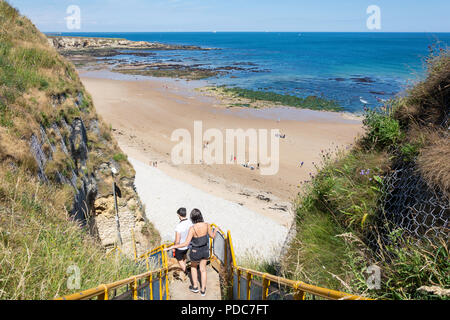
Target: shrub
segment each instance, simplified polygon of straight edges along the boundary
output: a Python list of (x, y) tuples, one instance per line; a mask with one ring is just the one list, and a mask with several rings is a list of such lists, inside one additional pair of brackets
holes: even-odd
[(426, 60), (427, 66), (427, 76), (425, 80), (418, 83), (408, 90), (408, 94), (404, 101), (395, 112), (395, 118), (399, 120), (406, 130), (412, 124), (417, 124), (421, 126), (441, 126), (448, 122), (450, 99), (450, 55), (448, 49), (430, 47), (430, 57)]
[(421, 144), (415, 143), (405, 143), (405, 144), (401, 146), (400, 151), (402, 158), (402, 159), (404, 162), (408, 162), (412, 161), (416, 158), (419, 153), (420, 147), (421, 149)]
[(333, 215), (337, 222), (341, 223), (344, 227), (351, 227), (356, 231), (363, 233), (366, 225), (370, 223), (371, 219), (376, 216), (376, 212), (377, 202), (381, 194), (382, 182), (381, 177), (390, 165), (384, 152), (366, 153), (362, 150), (356, 149), (347, 154), (342, 150), (337, 151), (337, 157), (330, 152), (322, 152), (323, 163), (315, 166), (319, 171), (317, 175), (311, 177), (313, 178), (308, 188), (308, 195), (302, 203), (307, 205), (301, 210), (313, 208)]
[[(444, 239), (440, 240), (436, 239), (435, 243), (428, 241), (419, 241), (412, 239), (408, 239), (401, 235), (401, 230), (397, 230), (394, 241), (395, 245), (388, 246), (383, 249), (380, 261), (382, 280), (382, 291), (377, 295), (381, 298), (396, 299), (440, 299), (445, 298), (434, 294), (430, 294), (418, 289), (424, 286), (432, 286), (443, 289), (448, 287), (450, 280), (449, 270), (450, 266), (449, 254), (447, 245)], [(392, 257), (388, 259), (384, 257)]]
[(366, 109), (365, 116), (363, 123), (366, 129), (366, 133), (361, 142), (367, 149), (384, 150), (395, 147), (395, 145), (402, 139), (402, 135), (399, 122), (390, 115), (389, 113), (372, 109)]
[(118, 153), (113, 156), (114, 161), (118, 162), (122, 161), (126, 161), (127, 160), (127, 156), (125, 154), (121, 153)]

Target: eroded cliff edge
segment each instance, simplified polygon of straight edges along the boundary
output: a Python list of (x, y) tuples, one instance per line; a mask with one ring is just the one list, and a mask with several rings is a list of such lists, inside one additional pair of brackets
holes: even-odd
[(57, 52), (49, 43), (47, 37), (38, 31), (26, 18), (21, 16), (6, 4), (2, 3), (2, 11), (0, 17), (1, 84), (0, 99), (0, 160), (13, 171), (23, 167), (32, 175), (37, 176), (42, 183), (53, 185), (70, 190), (73, 195), (73, 202), (65, 205), (68, 215), (90, 231), (101, 243), (107, 249), (114, 247), (117, 241), (117, 233), (114, 206), (111, 168), (115, 168), (118, 173), (114, 178), (121, 191), (121, 197), (118, 201), (120, 232), (123, 243), (122, 251), (132, 258), (134, 254), (133, 237), (136, 242), (137, 254), (141, 253), (160, 243), (159, 235), (150, 222), (146, 220), (143, 208), (134, 187), (134, 170), (112, 136), (109, 128), (96, 113), (91, 98), (81, 83), (74, 66)]

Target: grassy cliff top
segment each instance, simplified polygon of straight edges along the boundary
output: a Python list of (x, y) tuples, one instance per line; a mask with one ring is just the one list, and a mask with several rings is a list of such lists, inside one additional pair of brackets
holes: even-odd
[[(74, 146), (69, 147), (70, 125), (77, 119), (86, 124), (88, 162), (77, 170), (77, 179), (95, 174), (98, 180), (98, 194), (111, 193), (110, 182), (98, 169), (100, 165), (114, 161), (120, 166), (118, 181), (124, 198), (133, 197), (134, 193), (129, 186), (122, 186), (134, 178), (135, 172), (112, 137), (110, 127), (105, 124), (96, 113), (91, 98), (82, 85), (73, 65), (60, 55), (49, 45), (46, 37), (36, 29), (33, 24), (5, 1), (0, 1), (0, 262), (0, 299), (48, 299), (89, 288), (101, 283), (110, 282), (142, 272), (133, 262), (106, 254), (105, 249), (86, 231), (68, 217), (76, 189), (70, 185), (59, 183), (55, 178), (57, 172), (70, 178), (75, 166), (72, 160), (73, 149), (77, 149), (80, 142), (71, 140)], [(49, 180), (47, 184), (37, 178), (38, 163), (30, 151), (30, 139), (34, 136), (46, 141), (41, 147), (48, 160), (44, 171)], [(81, 277), (80, 287), (70, 288), (67, 281), (75, 271), (74, 266), (79, 269)], [(61, 140), (65, 141), (69, 151), (63, 150)], [(60, 135), (54, 128), (61, 128)]]
[[(35, 28), (33, 24), (5, 2), (1, 1), (0, 6), (0, 126), (5, 136), (0, 145), (0, 160), (10, 158), (20, 163), (31, 165), (30, 170), (34, 169), (29, 158), (28, 142), (32, 135), (38, 133), (41, 127), (49, 132), (52, 124), (60, 124), (64, 122), (70, 125), (74, 119), (81, 118), (87, 127), (92, 123), (98, 123), (98, 136), (88, 132), (90, 146), (92, 153), (88, 166), (91, 170), (102, 163), (114, 158), (121, 158), (121, 172), (124, 176), (133, 177), (135, 173), (131, 165), (126, 161), (126, 157), (119, 157), (122, 153), (116, 142), (112, 139), (110, 127), (106, 125), (96, 113), (90, 96), (86, 91), (81, 83), (74, 66), (49, 45), (46, 37)], [(69, 132), (62, 132), (63, 137)]]

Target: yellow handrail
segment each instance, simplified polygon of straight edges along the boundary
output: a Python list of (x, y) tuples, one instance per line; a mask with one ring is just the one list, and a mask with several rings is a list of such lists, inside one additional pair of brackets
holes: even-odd
[(115, 282), (108, 284), (102, 284), (94, 288), (88, 289), (81, 292), (54, 299), (57, 300), (85, 300), (90, 299), (96, 297), (101, 298), (101, 300), (108, 300), (109, 291), (120, 288), (133, 283), (137, 283), (137, 281), (143, 279), (152, 277), (156, 273), (168, 272), (167, 268), (163, 268), (161, 269), (144, 273), (139, 275), (130, 277), (126, 279)]
[(143, 254), (137, 258), (137, 260), (141, 260), (145, 258), (148, 254), (149, 256), (159, 251), (163, 251), (166, 247), (169, 247), (174, 244), (172, 243), (168, 243), (161, 245)]
[(287, 279), (269, 274), (245, 268), (241, 267), (235, 267), (235, 269), (241, 273), (244, 273), (248, 275), (255, 276), (265, 279), (273, 283), (277, 283), (279, 285), (283, 285), (291, 288), (297, 291), (302, 291), (313, 295), (318, 296), (329, 299), (338, 300), (371, 300), (363, 297), (341, 292), (333, 290), (310, 285), (300, 281), (296, 281)]
[[(262, 278), (264, 283), (266, 281), (277, 283), (279, 285), (283, 285), (294, 289), (295, 295), (299, 300), (304, 300), (304, 292), (327, 299), (342, 300), (372, 300), (367, 298), (346, 293), (311, 285), (304, 283), (305, 282), (291, 280), (265, 273), (237, 266), (231, 235), (229, 230), (226, 239), (229, 246), (232, 257), (232, 264), (231, 268), (237, 271), (238, 279), (242, 273), (246, 273), (248, 278), (246, 291), (248, 300), (250, 297), (250, 277), (256, 276)], [(267, 288), (263, 288), (263, 298), (267, 296), (268, 285), (266, 285)], [(240, 281), (238, 281), (238, 295), (240, 295)]]
[(237, 265), (235, 256), (234, 249), (232, 242), (231, 234), (230, 231), (228, 231), (226, 240), (228, 240), (228, 245), (229, 245), (232, 258), (232, 267), (236, 267)]
[[(271, 283), (275, 283), (292, 289), (295, 300), (304, 300), (306, 293), (316, 296), (328, 299), (341, 300), (372, 300), (367, 298), (307, 284), (301, 281), (296, 281), (249, 269), (238, 266), (234, 250), (230, 231), (225, 234), (216, 224), (211, 224), (212, 227), (217, 228), (225, 240), (225, 254), (224, 265), (215, 255), (213, 249), (213, 240), (210, 238), (210, 252), (211, 262), (218, 263), (222, 271), (228, 272), (231, 276), (235, 271), (238, 278), (237, 285), (238, 300), (240, 297), (240, 292), (241, 276), (246, 275), (247, 282), (246, 287), (246, 299), (250, 300), (251, 283), (256, 276), (262, 279), (262, 300), (267, 299), (269, 290)], [(137, 297), (137, 281), (146, 278), (150, 280), (150, 299), (153, 300), (153, 289), (151, 285), (154, 274), (161, 281), (164, 272), (166, 280), (166, 297), (169, 298), (168, 285), (168, 266), (167, 253), (163, 250), (172, 245), (171, 244), (164, 244), (141, 255), (136, 261), (146, 259), (153, 254), (161, 250), (163, 268), (153, 271), (149, 271), (143, 274), (109, 284), (103, 284), (94, 288), (56, 299), (59, 300), (73, 300), (88, 299), (96, 297), (107, 300), (109, 297), (109, 291), (128, 285), (132, 286), (132, 295), (135, 300)], [(228, 251), (231, 253), (231, 266), (229, 264)], [(162, 298), (162, 289), (160, 281), (159, 291)], [(233, 287), (235, 282), (231, 280)]]

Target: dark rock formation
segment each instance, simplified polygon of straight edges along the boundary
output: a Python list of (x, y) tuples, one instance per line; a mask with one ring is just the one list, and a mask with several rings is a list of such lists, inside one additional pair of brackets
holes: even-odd
[(83, 122), (80, 118), (75, 118), (72, 124), (72, 128), (70, 136), (70, 149), (72, 158), (75, 163), (76, 170), (79, 171), (80, 167), (85, 167), (88, 156), (87, 137), (86, 129)]
[(45, 174), (45, 173), (44, 169), (47, 162), (47, 158), (42, 148), (42, 144), (39, 140), (35, 134), (33, 134), (30, 140), (30, 150), (32, 154), (36, 161), (38, 168), (38, 173), (37, 173), (40, 180), (43, 181), (47, 182), (48, 180)]
[(73, 207), (70, 213), (73, 219), (80, 222), (82, 225), (86, 225), (90, 221), (90, 217), (94, 203), (96, 199), (98, 190), (97, 187), (97, 183), (95, 178), (92, 174), (91, 176), (85, 176), (81, 179), (82, 183), (80, 188), (78, 189), (73, 202)]

